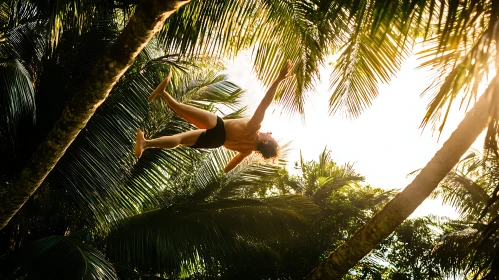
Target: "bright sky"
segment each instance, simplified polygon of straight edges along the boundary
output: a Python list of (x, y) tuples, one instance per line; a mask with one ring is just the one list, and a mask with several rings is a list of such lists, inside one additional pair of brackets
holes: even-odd
[[(340, 116), (332, 116), (328, 115), (329, 83), (330, 67), (321, 70), (322, 80), (317, 83), (316, 92), (310, 93), (311, 97), (305, 107), (305, 124), (299, 115), (290, 118), (286, 113), (281, 116), (281, 108), (273, 105), (268, 109), (261, 131), (273, 131), (273, 136), (282, 143), (292, 141), (288, 159), (291, 165), (298, 160), (301, 148), (305, 160), (316, 160), (325, 147), (331, 150), (333, 159), (339, 163), (354, 162), (356, 171), (366, 177), (366, 182), (375, 187), (387, 189), (404, 189), (414, 178), (407, 178), (407, 174), (424, 166), (448, 138), (464, 116), (464, 111), (454, 111), (438, 141), (438, 133), (433, 133), (430, 127), (422, 131), (419, 127), (429, 100), (429, 96), (421, 98), (420, 94), (428, 83), (428, 74), (422, 70), (415, 70), (419, 63), (414, 56), (404, 63), (398, 75), (387, 85), (380, 85), (380, 95), (366, 111), (357, 119), (346, 119)], [(250, 54), (246, 53), (226, 62), (227, 71), (232, 81), (246, 90), (245, 99), (249, 108), (248, 114), (252, 114), (267, 90), (252, 71)], [(450, 206), (442, 206), (441, 201), (428, 199), (413, 213), (412, 217), (430, 214), (457, 217), (455, 211)], [(481, 149), (483, 142), (482, 135), (472, 147)]]

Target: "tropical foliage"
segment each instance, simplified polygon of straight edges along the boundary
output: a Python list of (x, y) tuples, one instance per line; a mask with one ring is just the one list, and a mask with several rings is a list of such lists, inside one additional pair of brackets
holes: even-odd
[[(1, 233), (2, 278), (44, 277), (51, 278), (86, 277), (95, 278), (134, 278), (148, 275), (177, 276), (244, 275), (243, 263), (265, 259), (270, 266), (252, 272), (256, 275), (276, 274), (274, 263), (283, 261), (275, 253), (305, 233), (304, 225), (316, 221), (320, 208), (313, 200), (326, 198), (332, 191), (312, 196), (315, 187), (308, 186), (308, 197), (292, 191), (290, 186), (281, 188), (281, 196), (265, 198), (267, 191), (275, 187), (285, 172), (275, 166), (246, 163), (227, 175), (222, 175), (222, 168), (234, 154), (223, 149), (207, 152), (182, 148), (171, 150), (147, 150), (138, 162), (131, 153), (136, 129), (142, 126), (148, 136), (169, 135), (194, 128), (160, 103), (147, 104), (147, 96), (171, 68), (175, 76), (168, 89), (178, 100), (232, 118), (237, 118), (244, 114), (244, 107), (240, 107), (241, 89), (218, 73), (221, 69), (215, 64), (194, 59), (183, 59), (181, 54), (164, 53), (158, 47), (164, 43), (164, 37), (159, 37), (145, 47), (132, 66), (115, 86), (110, 95), (76, 139), (41, 187)], [(2, 25), (6, 39), (1, 44), (4, 63), (2, 97), (4, 101), (1, 134), (9, 137), (2, 138), (2, 192), (10, 186), (26, 161), (59, 117), (67, 101), (71, 99), (85, 81), (85, 77), (116, 37), (121, 25), (105, 12), (106, 7), (97, 6), (85, 13), (91, 21), (77, 26), (71, 22), (55, 28), (45, 16), (48, 11), (28, 2), (16, 2), (18, 9), (3, 5), (2, 15), (18, 20)], [(349, 180), (361, 179), (349, 168), (345, 168), (346, 177), (333, 185), (338, 189)], [(312, 268), (315, 263), (311, 262), (301, 273)], [(58, 14), (55, 21), (65, 20)], [(338, 177), (343, 172), (336, 166)], [(125, 8), (120, 16), (128, 16)]]
[[(140, 53), (135, 63), (115, 87), (110, 96), (95, 115), (36, 194), (2, 232), (2, 259), (7, 259), (4, 273), (12, 269), (20, 277), (25, 274), (63, 277), (69, 273), (74, 276), (115, 278), (118, 270), (107, 262), (103, 254), (92, 248), (100, 245), (117, 222), (152, 209), (167, 209), (173, 204), (206, 202), (220, 186), (207, 185), (208, 180), (219, 180), (220, 167), (227, 163), (232, 153), (222, 150), (202, 152), (182, 148), (169, 151), (147, 151), (138, 163), (131, 154), (136, 128), (143, 126), (149, 136), (169, 135), (192, 128), (188, 123), (177, 118), (161, 103), (147, 104), (147, 96), (172, 67), (176, 76), (169, 90), (181, 101), (212, 111), (223, 110), (232, 118), (239, 118), (245, 111), (239, 104), (242, 90), (217, 72), (221, 70), (213, 65), (197, 68), (192, 66), (198, 62), (181, 60), (177, 55), (161, 55), (155, 40)], [(115, 37), (119, 28), (118, 22), (93, 17), (93, 24), (81, 28), (82, 35), (78, 35), (78, 29), (67, 29), (52, 48), (46, 40), (46, 22), (38, 20), (40, 10), (34, 5), (19, 5), (21, 10), (14, 9), (15, 15), (9, 13), (11, 6), (4, 6), (3, 15), (16, 16), (19, 20), (6, 30), (7, 39), (1, 43), (4, 60), (2, 103), (3, 121), (1, 127), (2, 141), (2, 191), (10, 187), (24, 163), (58, 118), (65, 104), (85, 81), (85, 76)], [(244, 201), (239, 204), (240, 210), (230, 206), (238, 202), (222, 201), (215, 205), (200, 206), (201, 212), (212, 211), (217, 213), (227, 208), (226, 212), (253, 214), (254, 222), (283, 228), (282, 232), (291, 227), (290, 223), (300, 224), (308, 216), (306, 199), (291, 198), (266, 202)], [(11, 261), (36, 251), (26, 264), (9, 265)], [(49, 268), (58, 264), (58, 259), (67, 261), (66, 270), (55, 271)], [(233, 235), (242, 236), (251, 229), (240, 228), (233, 231)], [(195, 171), (204, 171), (192, 182), (187, 181)], [(275, 215), (282, 217), (288, 223), (276, 222)], [(273, 169), (268, 167), (259, 173), (271, 173)], [(89, 268), (82, 271), (72, 268), (83, 266)], [(85, 252), (82, 257), (78, 252)]]
[(435, 195), (441, 196), (445, 202), (455, 207), (460, 214), (459, 219), (445, 223), (443, 227), (444, 231), (440, 240), (436, 247), (436, 262), (446, 271), (455, 275), (465, 275), (473, 279), (494, 279), (498, 277), (496, 254), (498, 244), (496, 222), (498, 218), (496, 193), (498, 174), (498, 156), (493, 153), (482, 155), (478, 152), (474, 151), (461, 161), (459, 165), (444, 180)]
[(386, 239), (378, 245), (376, 249), (360, 261), (343, 279), (416, 279), (420, 280), (427, 279), (446, 279), (447, 274), (439, 265), (435, 260), (434, 247), (438, 240), (440, 227), (435, 217), (421, 217), (407, 220), (401, 225)]
[[(172, 231), (185, 242), (186, 232), (200, 227), (213, 230), (206, 235), (194, 236), (189, 246), (193, 246), (169, 265), (161, 268), (164, 274), (178, 274), (186, 264), (194, 265), (207, 244), (220, 245), (219, 234), (232, 232), (232, 236), (227, 236), (223, 248), (230, 248), (236, 241), (241, 250), (265, 251), (265, 241), (254, 245), (246, 243), (253, 237), (270, 236), (267, 229), (273, 228), (278, 236), (295, 236), (290, 230), (295, 225), (295, 230), (316, 212), (313, 203), (299, 197), (284, 197), (266, 201), (246, 200), (219, 200), (209, 203), (222, 186), (230, 187), (231, 179), (220, 184), (222, 168), (234, 154), (221, 149), (210, 152), (196, 151), (183, 148), (168, 151), (156, 150), (146, 151), (140, 161), (136, 161), (131, 154), (136, 127), (144, 126), (149, 136), (169, 135), (192, 128), (190, 124), (175, 117), (164, 105), (157, 103), (147, 104), (147, 96), (171, 67), (176, 70), (170, 91), (181, 101), (206, 109), (230, 111), (228, 117), (239, 118), (244, 111), (239, 105), (242, 90), (211, 68), (192, 68), (192, 62), (182, 61), (175, 57), (159, 57), (157, 51), (151, 46), (141, 53), (135, 64), (115, 87), (110, 97), (79, 136), (42, 187), (2, 233), (2, 255), (5, 260), (4, 273), (17, 273), (11, 276), (36, 275), (54, 277), (79, 276), (101, 278), (116, 278), (119, 273), (135, 273), (128, 260), (123, 261), (130, 269), (118, 268), (111, 265), (94, 247), (114, 249), (111, 241), (107, 241), (106, 236), (116, 236), (119, 227), (132, 226), (134, 222), (151, 223), (153, 230), (158, 220), (172, 220), (156, 230), (155, 234), (164, 227), (186, 225), (187, 220), (192, 219), (192, 226), (184, 228), (184, 232)], [(79, 60), (83, 62), (70, 64), (72, 70), (69, 74), (76, 75), (88, 66), (82, 63), (95, 61), (91, 56), (99, 52), (91, 49), (99, 44), (85, 44), (85, 40), (66, 44), (64, 36), (59, 41), (56, 51), (42, 62), (42, 66), (52, 67), (51, 72), (39, 78), (39, 84), (35, 92), (39, 99), (38, 107), (54, 114), (64, 104), (50, 101), (64, 99), (72, 92), (51, 92), (50, 84), (73, 83), (72, 79), (63, 78), (69, 72), (56, 61)], [(42, 121), (19, 127), (32, 133), (19, 139), (27, 144), (20, 151), (28, 152), (40, 134), (46, 133), (42, 128), (49, 125), (50, 118)], [(256, 171), (263, 177), (274, 172), (275, 168), (240, 167), (232, 175), (242, 180)], [(105, 26), (93, 28), (87, 38), (104, 38), (105, 32), (113, 33)], [(152, 259), (144, 269), (144, 262), (139, 270), (156, 273)], [(59, 259), (68, 264), (57, 270), (51, 269)], [(117, 248), (115, 258), (117, 265), (125, 254)], [(5, 171), (6, 187), (14, 172)], [(210, 250), (203, 258), (207, 262), (216, 251)], [(240, 217), (242, 226), (233, 225), (235, 217)], [(177, 213), (182, 207), (186, 213), (170, 216), (171, 211)], [(205, 214), (200, 225), (195, 214)], [(127, 223), (116, 223), (132, 216), (136, 216)], [(22, 156), (13, 150), (12, 160)], [(146, 210), (159, 209), (152, 212), (137, 217)], [(247, 223), (257, 223), (244, 228), (244, 216)], [(135, 239), (124, 235), (121, 240)], [(233, 229), (225, 227), (230, 220)], [(25, 259), (26, 254), (32, 254), (32, 259)], [(223, 250), (218, 252), (218, 257), (227, 252)], [(60, 88), (72, 88), (69, 84)], [(197, 172), (200, 176), (192, 177)]]
[[(288, 112), (303, 112), (303, 105), (319, 77), (319, 70), (333, 54), (336, 59), (330, 78), (330, 113), (343, 112), (357, 117), (378, 94), (378, 83), (389, 82), (417, 40), (424, 42), (423, 67), (433, 68), (437, 74), (427, 91), (435, 95), (422, 124), (444, 125), (455, 99), (462, 96), (461, 106), (468, 107), (486, 86), (492, 107), (481, 110), (488, 125), (487, 147), (497, 148), (496, 35), (499, 14), (494, 1), (321, 1), (218, 0), (214, 1), (193, 1), (168, 18), (158, 34), (138, 54), (133, 64), (116, 83), (105, 103), (91, 104), (97, 111), (62, 157), (54, 160), (55, 168), (44, 173), (41, 186), (1, 232), (0, 255), (3, 276), (20, 277), (27, 275), (65, 278), (71, 271), (75, 277), (114, 278), (133, 278), (157, 275), (164, 277), (234, 277), (251, 274), (255, 277), (301, 277), (325, 257), (325, 253), (344, 243), (354, 230), (372, 217), (393, 194), (360, 184), (361, 178), (349, 165), (337, 166), (326, 150), (317, 162), (299, 162), (300, 176), (290, 175), (285, 169), (248, 162), (225, 176), (220, 169), (233, 154), (222, 149), (209, 152), (184, 149), (146, 151), (138, 162), (131, 153), (136, 128), (143, 127), (148, 136), (170, 135), (193, 128), (159, 103), (147, 104), (147, 95), (170, 69), (174, 70), (174, 79), (168, 89), (178, 100), (233, 118), (241, 117), (245, 113), (240, 101), (242, 90), (221, 73), (216, 59), (233, 56), (244, 50), (251, 50), (255, 71), (265, 84), (271, 83), (286, 58), (292, 61), (295, 75), (281, 87), (277, 99)], [(135, 1), (52, 1), (7, 0), (0, 3), (0, 200), (20, 181), (20, 172), (60, 118), (66, 105), (85, 88), (92, 88), (87, 77), (101, 75), (94, 70), (123, 31), (134, 11), (142, 6)], [(428, 252), (406, 246), (406, 237), (416, 238), (425, 249), (431, 241), (430, 228), (423, 221), (409, 221), (386, 241), (394, 255), (381, 255), (394, 266), (405, 266), (407, 270), (383, 268), (390, 277), (407, 277), (422, 273), (420, 277), (441, 277), (441, 273), (464, 271), (475, 277), (495, 277), (496, 255), (480, 249), (494, 250), (497, 225), (497, 191), (489, 160), (486, 171), (453, 170), (445, 179), (439, 191), (446, 201), (459, 208), (464, 222), (445, 224), (443, 241), (435, 251), (453, 253), (455, 257), (438, 259), (440, 267), (430, 268)], [(247, 271), (241, 265), (259, 259), (260, 269)], [(412, 212), (408, 213), (379, 235), (381, 240)], [(455, 163), (446, 159), (438, 178), (442, 178)], [(354, 275), (367, 274), (363, 261), (355, 268)], [(466, 239), (470, 246), (461, 246), (464, 235), (476, 237)], [(58, 270), (53, 270), (54, 264), (66, 264)], [(192, 230), (202, 230), (203, 234), (193, 235)]]
[(415, 219), (406, 221), (388, 238), (381, 243), (377, 249), (363, 259), (351, 272), (345, 279), (349, 279), (357, 277), (369, 277), (381, 279), (446, 279), (453, 278), (476, 279), (496, 279), (498, 276), (496, 259), (498, 242), (496, 221), (497, 217), (496, 199), (493, 195), (496, 191), (498, 174), (497, 155), (492, 153), (483, 155), (476, 151), (472, 151), (449, 173), (432, 195), (433, 198), (441, 197), (443, 203), (453, 207), (459, 215), (456, 219), (434, 216)]
[[(322, 277), (338, 278), (346, 273), (347, 269), (353, 266), (407, 218), (430, 194), (438, 184), (459, 160), (484, 129), (488, 127), (486, 142), (487, 147), (497, 150), (497, 72), (496, 31), (499, 17), (496, 3), (492, 1), (367, 1), (362, 4), (377, 6), (381, 9), (371, 14), (381, 23), (389, 23), (389, 29), (402, 30), (403, 38), (413, 43), (415, 39), (420, 41), (423, 47), (422, 56), (424, 60), (421, 66), (433, 69), (435, 74), (426, 92), (431, 92), (433, 97), (421, 126), (433, 123), (435, 128), (442, 129), (454, 104), (461, 108), (469, 109), (479, 95), (482, 95), (442, 148), (410, 184), (367, 224), (358, 230), (356, 234), (346, 243), (337, 249), (314, 273), (309, 279), (318, 279)], [(374, 55), (378, 61), (382, 60), (383, 55)], [(375, 29), (382, 25), (371, 22)], [(363, 87), (369, 83), (362, 83)]]

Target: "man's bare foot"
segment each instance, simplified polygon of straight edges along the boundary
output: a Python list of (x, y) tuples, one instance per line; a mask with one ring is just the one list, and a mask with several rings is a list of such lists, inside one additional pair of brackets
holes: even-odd
[(139, 129), (138, 129), (136, 137), (135, 152), (137, 158), (140, 158), (144, 149), (144, 146), (145, 140), (143, 132)]
[(171, 68), (169, 72), (169, 73), (165, 79), (161, 82), (149, 97), (148, 100), (150, 102), (157, 98), (159, 96), (164, 92), (165, 92), (166, 87), (172, 76), (172, 73)]

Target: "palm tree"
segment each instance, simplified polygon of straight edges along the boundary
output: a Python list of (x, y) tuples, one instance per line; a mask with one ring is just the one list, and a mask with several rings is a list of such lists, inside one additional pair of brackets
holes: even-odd
[[(363, 177), (356, 173), (352, 164), (348, 163), (340, 165), (332, 160), (331, 151), (325, 149), (316, 160), (306, 161), (302, 158), (296, 163), (297, 175), (292, 175), (285, 170), (271, 183), (272, 189), (278, 194), (297, 193), (311, 198), (322, 210), (319, 216), (309, 226), (309, 230), (301, 234), (300, 243), (290, 245), (286, 244), (276, 249), (281, 259), (277, 266), (279, 275), (274, 270), (269, 270), (265, 277), (258, 278), (295, 279), (302, 278), (326, 256), (328, 252), (345, 242), (355, 231), (358, 227), (364, 224), (376, 213), (382, 209), (386, 202), (394, 196), (396, 192), (372, 188), (363, 183)], [(437, 243), (438, 233), (433, 229), (440, 227), (436, 220), (425, 217), (406, 221), (400, 226), (371, 253), (363, 258), (343, 279), (409, 279), (444, 279), (445, 274), (440, 267), (434, 263), (435, 257), (432, 252), (433, 244)], [(265, 193), (255, 186), (250, 186), (250, 193)], [(258, 262), (251, 267), (258, 270), (266, 268), (261, 268)], [(261, 185), (258, 187), (268, 189), (268, 186)]]
[(477, 220), (481, 217), (487, 220), (497, 215), (497, 205), (490, 204), (497, 177), (497, 157), (495, 153), (487, 153), (483, 155), (478, 151), (471, 151), (468, 155), (461, 160), (456, 166), (440, 183), (438, 188), (432, 193), (432, 197), (441, 197), (444, 203), (450, 205), (458, 211), (461, 220)]
[[(161, 27), (165, 19), (188, 1), (147, 1), (137, 6), (127, 25), (116, 39), (113, 45), (101, 59), (78, 92), (67, 105), (58, 122), (33, 154), (30, 161), (24, 166), (19, 178), (0, 198), (1, 203), (0, 214), (0, 228), (4, 227), (42, 183), (47, 176), (79, 133), (85, 126), (98, 107), (107, 97), (114, 85), (118, 80), (131, 65), (144, 46)], [(60, 14), (56, 16), (55, 25), (49, 30), (57, 33), (60, 17), (65, 17)], [(19, 14), (11, 13), (11, 19), (15, 19)], [(23, 1), (16, 1), (17, 6), (21, 6)], [(48, 25), (55, 23), (49, 20)], [(75, 3), (68, 3), (68, 7)], [(56, 9), (60, 13), (65, 11)]]
[[(70, 204), (74, 202), (89, 219), (95, 215), (101, 217), (107, 216), (105, 223), (117, 218), (123, 217), (122, 208), (109, 206), (109, 198), (130, 211), (137, 213), (137, 206), (156, 200), (155, 195), (162, 191), (155, 188), (155, 184), (164, 184), (166, 172), (174, 173), (177, 168), (173, 162), (177, 161), (180, 167), (184, 161), (189, 163), (203, 154), (193, 154), (180, 150), (171, 153), (154, 155), (159, 162), (154, 168), (155, 172), (145, 170), (148, 166), (142, 166), (141, 161), (135, 168), (135, 160), (130, 154), (131, 142), (136, 129), (151, 114), (160, 117), (160, 113), (154, 114), (148, 108), (146, 98), (149, 93), (165, 74), (169, 64), (179, 70), (183, 62), (173, 56), (162, 60), (153, 60), (158, 56), (157, 51), (149, 46), (138, 58), (134, 66), (118, 84), (116, 89), (108, 99), (103, 108), (89, 124), (83, 136), (75, 140), (75, 148), (68, 149), (61, 165), (56, 168), (53, 175), (48, 177), (49, 193), (56, 194), (71, 193), (76, 199), (67, 198), (63, 200)], [(80, 76), (98, 60), (103, 50), (115, 34), (114, 25), (104, 22), (88, 31), (87, 36), (77, 37), (69, 32), (58, 42), (58, 48), (51, 57), (43, 60), (38, 71), (43, 74), (37, 78), (37, 110), (38, 116), (36, 125), (24, 122), (17, 126), (13, 125), (19, 135), (9, 134), (14, 139), (9, 146), (1, 146), (6, 156), (2, 161), (2, 176), (9, 187), (19, 173), (20, 168), (30, 156), (31, 152), (50, 130), (64, 107), (65, 100), (71, 98), (73, 90), (83, 83), (68, 78), (72, 76)], [(179, 99), (196, 103), (192, 105), (209, 109), (211, 103), (224, 104), (235, 111), (232, 117), (236, 117), (242, 113), (238, 105), (242, 90), (228, 81), (226, 77), (209, 70), (202, 76), (199, 71), (187, 76), (177, 69), (178, 79), (174, 81)], [(146, 132), (169, 134), (191, 128), (184, 122), (175, 121), (165, 108), (154, 105), (155, 111), (162, 112), (163, 118), (159, 124), (148, 128)], [(142, 174), (149, 175), (140, 182), (146, 184), (143, 190), (138, 190), (135, 183), (122, 185), (127, 177), (133, 178)], [(19, 106), (22, 111), (34, 112), (33, 103), (13, 103)], [(53, 84), (58, 84), (66, 90), (53, 90)], [(81, 189), (82, 184), (90, 187), (86, 191)], [(26, 43), (21, 50), (26, 49), (31, 45)], [(93, 131), (89, 136), (84, 135), (89, 130)], [(60, 65), (54, 61), (64, 61)], [(173, 121), (176, 125), (168, 126)], [(24, 38), (22, 32), (19, 37)]]
[[(1, 232), (2, 263), (1, 276), (41, 275), (50, 278), (94, 277), (115, 279), (118, 274), (136, 278), (136, 271), (148, 273), (154, 270), (165, 275), (192, 274), (195, 268), (213, 271), (220, 268), (220, 261), (228, 262), (227, 253), (231, 251), (234, 255), (261, 256), (274, 256), (269, 244), (278, 237), (281, 243), (287, 238), (295, 239), (306, 221), (315, 216), (317, 208), (311, 200), (298, 196), (263, 199), (222, 199), (218, 193), (238, 187), (266, 181), (277, 171), (276, 166), (243, 164), (224, 177), (222, 169), (234, 154), (224, 148), (209, 152), (180, 148), (172, 150), (147, 150), (138, 162), (131, 154), (136, 127), (142, 126), (150, 136), (168, 135), (192, 129), (192, 125), (178, 118), (162, 103), (147, 104), (147, 96), (171, 68), (175, 74), (169, 89), (181, 101), (219, 114), (227, 118), (240, 118), (246, 109), (240, 105), (243, 90), (218, 73), (221, 66), (204, 62), (205, 67), (196, 66), (197, 61), (185, 60), (174, 54), (161, 55), (157, 47), (158, 41), (152, 40), (137, 57), (134, 63), (112, 90), (109, 97), (97, 110), (95, 114), (36, 193)], [(0, 131), (11, 137), (2, 142), (2, 164), (0, 192), (4, 194), (19, 173), (20, 168), (57, 119), (65, 104), (82, 82), (69, 77), (80, 77), (95, 64), (117, 33), (117, 22), (104, 19), (87, 28), (81, 36), (75, 31), (65, 31), (50, 55), (46, 55), (44, 34), (35, 23), (12, 31), (8, 34), (16, 39), (1, 47), (11, 51), (1, 53), (27, 63), (37, 83), (32, 87), (22, 63), (15, 64), (21, 71), (4, 73), (3, 79), (11, 75), (2, 97), (14, 99), (19, 88), (25, 85), (28, 89), (19, 101), (2, 103), (18, 106), (11, 111), (3, 111), (18, 118), (7, 118), (10, 122), (2, 123)], [(177, 249), (185, 250), (185, 254), (169, 254), (173, 259), (160, 268), (156, 267), (154, 261), (137, 263), (142, 244), (134, 236), (151, 233), (151, 229), (167, 238), (176, 236), (192, 245)], [(151, 256), (159, 256), (172, 247), (158, 246), (159, 252), (151, 251)], [(127, 252), (121, 252), (120, 241), (112, 240), (130, 240)], [(180, 219), (185, 227), (181, 235), (170, 226), (179, 227)], [(141, 232), (131, 231), (137, 223), (144, 225)], [(206, 228), (206, 234), (200, 235), (191, 229)], [(162, 227), (157, 228), (158, 220), (166, 221)], [(59, 84), (62, 90), (54, 90), (52, 84)], [(200, 265), (201, 252), (205, 263)], [(130, 259), (129, 251), (137, 254)], [(128, 237), (121, 228), (132, 234)], [(219, 251), (206, 249), (215, 246)]]
[[(446, 2), (426, 1), (405, 5), (404, 1), (392, 1), (390, 5), (380, 5), (382, 12), (377, 13), (379, 22), (390, 22), (398, 26), (400, 21), (411, 26), (415, 34), (424, 34), (423, 39), (430, 46), (423, 52), (429, 60), (422, 65), (433, 67), (438, 70), (434, 82), (429, 90), (437, 90), (423, 122), (423, 126), (432, 121), (438, 121), (441, 110), (443, 113), (441, 129), (448, 115), (452, 103), (459, 93), (463, 93), (464, 97), (461, 105), (468, 107), (478, 94), (480, 83), (489, 82), (487, 88), (471, 110), (466, 114), (465, 118), (433, 158), (411, 183), (368, 223), (362, 227), (344, 244), (333, 251), (323, 263), (312, 272), (308, 279), (339, 278), (343, 275), (407, 218), (432, 192), (484, 129), (488, 126), (487, 138), (489, 147), (496, 149), (497, 123), (497, 75), (491, 79), (488, 74), (491, 67), (496, 67), (497, 56), (492, 49), (496, 47), (494, 43), (494, 31), (498, 22), (497, 5), (492, 1), (467, 1), (463, 2), (453, 1)], [(374, 5), (378, 3), (377, 1), (368, 1)], [(384, 60), (380, 55), (377, 61)], [(396, 12), (405, 11), (401, 15)]]

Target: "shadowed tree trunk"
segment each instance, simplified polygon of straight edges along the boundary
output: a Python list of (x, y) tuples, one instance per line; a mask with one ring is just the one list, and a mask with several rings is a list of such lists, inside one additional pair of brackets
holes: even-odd
[(462, 156), (470, 147), (486, 126), (489, 119), (490, 103), (499, 79), (497, 75), (492, 81), (486, 91), (471, 110), (467, 114), (463, 120), (442, 147), (409, 185), (395, 197), (365, 225), (360, 228), (342, 245), (334, 250), (306, 279), (341, 279), (353, 266), (393, 232), (430, 194), (447, 174), (459, 161)]
[(132, 17), (100, 63), (95, 68), (81, 89), (69, 103), (64, 110), (60, 118), (54, 126), (43, 143), (37, 149), (30, 160), (21, 172), (19, 178), (0, 199), (0, 229), (6, 226), (10, 220), (37, 189), (59, 160), (72, 142), (87, 123), (101, 103), (105, 100), (114, 85), (129, 67), (153, 35), (161, 29), (165, 20), (181, 6), (187, 4), (189, 0), (180, 1), (170, 0), (145, 0), (139, 2)]

